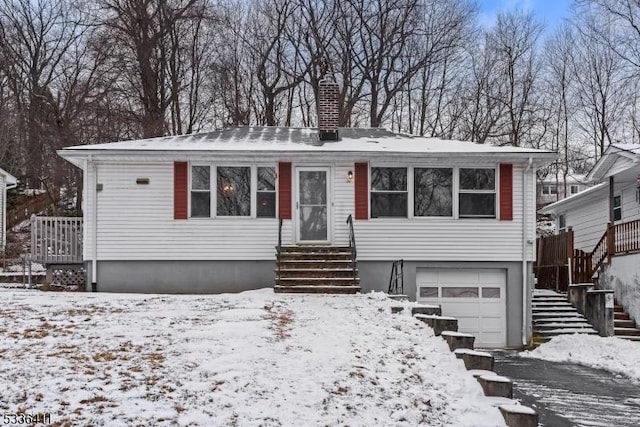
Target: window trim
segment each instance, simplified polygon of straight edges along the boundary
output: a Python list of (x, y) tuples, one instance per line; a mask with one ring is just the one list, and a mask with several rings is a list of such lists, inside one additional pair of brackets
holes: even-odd
[[(369, 168), (368, 203), (370, 220), (389, 220), (393, 221), (402, 220), (435, 221), (442, 220), (480, 220), (485, 221), (490, 220), (499, 221), (500, 193), (499, 189), (501, 180), (499, 163), (491, 165), (483, 166), (466, 165), (448, 166), (430, 163), (420, 164), (401, 165), (396, 163), (370, 163)], [(414, 195), (415, 191), (415, 169), (452, 169), (452, 216), (418, 216), (414, 215), (415, 205)], [(372, 190), (371, 187), (371, 175), (373, 168), (403, 168), (407, 170), (407, 217), (375, 217), (371, 215)], [(474, 190), (474, 192), (484, 192), (488, 194), (494, 194), (495, 198), (494, 216), (465, 216), (461, 217), (459, 214), (460, 175), (460, 169), (486, 169), (494, 171), (494, 188), (492, 191), (488, 190)]]
[[(458, 206), (457, 219), (492, 219), (499, 220), (499, 190), (500, 179), (498, 169), (498, 167), (465, 167), (457, 167), (458, 185), (457, 192)], [(460, 199), (460, 194), (494, 194), (494, 212), (493, 216), (483, 215), (469, 215), (461, 216), (459, 211)], [(477, 169), (494, 170), (494, 186), (493, 190), (476, 190), (462, 189), (460, 186), (460, 169)]]
[[(212, 211), (213, 203), (214, 193), (211, 186), (212, 184), (212, 172), (211, 174), (212, 165), (204, 163), (189, 163), (188, 168), (188, 219), (200, 220), (212, 218), (213, 209)], [(210, 196), (209, 216), (202, 216), (192, 217), (192, 193), (194, 192), (206, 193), (209, 192)], [(209, 167), (209, 189), (207, 190), (193, 189), (193, 167), (204, 167)]]
[[(195, 220), (228, 219), (238, 219), (245, 220), (249, 219), (264, 220), (273, 220), (278, 218), (278, 212), (279, 204), (278, 195), (279, 189), (278, 168), (277, 163), (237, 163), (189, 162), (188, 173), (188, 180), (189, 184), (188, 193), (188, 220)], [(246, 167), (250, 168), (250, 215), (246, 216), (229, 216), (217, 214), (217, 167)], [(193, 217), (191, 212), (192, 170), (192, 166), (208, 166), (210, 169), (210, 216), (206, 217)], [(257, 194), (258, 183), (257, 168), (262, 167), (273, 168), (275, 173), (275, 212), (274, 217), (257, 217)]]
[[(410, 197), (413, 191), (413, 180), (410, 175), (413, 173), (413, 167), (406, 165), (370, 165), (369, 170), (369, 187), (368, 191), (369, 195), (369, 218), (371, 219), (404, 220), (412, 218), (413, 201), (413, 197)], [(374, 193), (378, 193), (407, 194), (407, 216), (373, 216), (373, 211), (372, 202)], [(392, 190), (374, 191), (372, 188), (373, 183), (372, 178), (373, 168), (398, 169), (404, 169), (406, 173), (406, 190), (402, 191)]]
[[(613, 220), (614, 223), (623, 221), (622, 220), (622, 210), (623, 202), (622, 193), (620, 192), (616, 192), (615, 194), (614, 192), (613, 201), (612, 199), (613, 204), (612, 208)], [(616, 207), (615, 202), (616, 198), (619, 198), (619, 206)], [(619, 217), (620, 218), (616, 219), (616, 211), (620, 212), (619, 213)]]

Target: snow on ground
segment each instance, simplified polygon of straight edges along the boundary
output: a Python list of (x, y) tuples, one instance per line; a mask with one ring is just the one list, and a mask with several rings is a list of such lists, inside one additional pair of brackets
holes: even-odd
[(408, 426), (421, 425), (482, 426), (505, 425), (499, 412), (482, 393), (480, 385), (448, 349), (446, 343), (423, 324), (407, 314), (390, 315), (391, 301), (382, 294), (343, 296), (311, 295), (276, 295), (269, 289), (238, 294), (195, 296), (71, 293), (3, 290), (0, 311), (0, 412), (49, 412), (54, 423), (75, 425), (239, 425), (246, 426), (379, 425)]
[(553, 361), (562, 361), (573, 362), (623, 375), (640, 382), (640, 342), (635, 342), (612, 337), (602, 337), (594, 335), (580, 334), (568, 335), (553, 337), (550, 341), (531, 351), (525, 351), (519, 354), (524, 357), (529, 357)]

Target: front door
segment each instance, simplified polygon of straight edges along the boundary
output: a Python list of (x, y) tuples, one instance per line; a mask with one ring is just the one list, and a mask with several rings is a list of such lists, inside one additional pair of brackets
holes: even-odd
[(329, 233), (329, 193), (328, 189), (330, 168), (304, 167), (296, 168), (297, 172), (297, 195), (296, 199), (297, 221), (298, 225), (297, 230), (297, 239), (299, 243), (325, 243), (330, 240)]

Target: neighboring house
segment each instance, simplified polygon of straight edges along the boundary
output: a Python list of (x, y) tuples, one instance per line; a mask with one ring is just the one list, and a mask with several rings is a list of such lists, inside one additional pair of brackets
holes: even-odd
[(489, 346), (519, 346), (530, 338), (529, 303), (535, 231), (536, 170), (557, 158), (555, 153), (533, 149), (494, 146), (397, 134), (380, 129), (338, 129), (334, 122), (327, 122), (319, 112), (320, 129), (265, 127), (237, 127), (201, 134), (71, 147), (59, 151), (60, 155), (84, 171), (84, 258), (93, 290), (124, 292), (175, 292), (194, 293), (231, 292), (273, 286), (280, 217), (282, 246), (306, 245), (349, 246), (348, 216), (352, 216), (357, 248), (357, 264), (362, 292), (387, 290), (392, 261), (404, 259), (404, 291), (414, 300), (442, 303), (445, 314), (461, 316), (461, 330), (476, 333), (478, 344)]
[[(614, 288), (617, 295), (625, 305), (634, 305), (638, 307), (635, 313), (635, 319), (640, 321), (640, 279), (638, 275), (640, 268), (640, 193), (640, 144), (611, 144), (588, 175), (587, 180), (598, 184), (573, 196), (549, 205), (539, 211), (544, 214), (551, 214), (555, 217), (557, 231), (573, 229), (574, 249), (580, 249), (588, 253), (598, 252), (609, 256), (599, 273), (599, 284), (606, 288)], [(626, 294), (635, 294), (631, 301)]]
[(541, 207), (560, 200), (585, 190), (590, 187), (589, 186), (585, 175), (575, 174), (568, 174), (566, 181), (566, 192), (562, 176), (548, 175), (538, 184), (538, 198), (537, 202), (539, 207)]
[(6, 235), (7, 213), (7, 190), (16, 187), (17, 183), (17, 179), (13, 176), (4, 170), (0, 168), (0, 223), (1, 227), (0, 234), (0, 240), (1, 250), (4, 251), (6, 244)]

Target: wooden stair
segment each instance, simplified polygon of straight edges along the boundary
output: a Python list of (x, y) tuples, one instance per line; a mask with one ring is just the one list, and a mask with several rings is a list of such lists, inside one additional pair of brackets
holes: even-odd
[(634, 321), (624, 309), (621, 305), (615, 304), (614, 307), (614, 335), (618, 338), (634, 341), (640, 341), (640, 330)]
[(533, 336), (534, 346), (548, 341), (554, 336), (577, 333), (594, 335), (598, 333), (588, 322), (584, 316), (579, 313), (568, 301), (565, 295), (551, 291), (545, 290), (536, 290), (533, 295), (532, 304)]
[(357, 270), (353, 268), (351, 247), (345, 246), (297, 245), (299, 246), (282, 246), (279, 258), (276, 262), (274, 291), (280, 293), (319, 293), (342, 294), (353, 294), (360, 291), (360, 283)]

